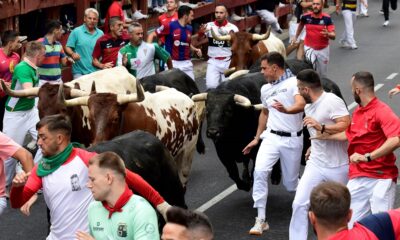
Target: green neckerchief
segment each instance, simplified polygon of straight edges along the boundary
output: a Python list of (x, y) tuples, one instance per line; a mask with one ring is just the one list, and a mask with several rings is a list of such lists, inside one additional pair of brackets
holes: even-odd
[(48, 176), (47, 175), (52, 173), (58, 169), (67, 159), (70, 155), (72, 151), (73, 147), (71, 143), (63, 150), (63, 151), (54, 156), (48, 157), (43, 157), (40, 161), (38, 165), (37, 171), (37, 175), (40, 177)]

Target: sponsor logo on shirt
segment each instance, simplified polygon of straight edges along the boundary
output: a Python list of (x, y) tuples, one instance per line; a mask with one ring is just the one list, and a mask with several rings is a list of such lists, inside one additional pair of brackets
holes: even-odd
[(117, 235), (120, 237), (127, 237), (127, 224), (125, 223), (119, 223), (118, 226), (117, 231)]
[(100, 222), (97, 222), (95, 227), (94, 225), (93, 227), (93, 231), (104, 231), (104, 228), (100, 226)]
[(189, 43), (182, 42), (178, 40), (175, 40), (174, 43), (175, 46), (189, 46)]
[(154, 232), (155, 231), (155, 227), (150, 223), (148, 223), (145, 227), (145, 232), (148, 234), (150, 234)]

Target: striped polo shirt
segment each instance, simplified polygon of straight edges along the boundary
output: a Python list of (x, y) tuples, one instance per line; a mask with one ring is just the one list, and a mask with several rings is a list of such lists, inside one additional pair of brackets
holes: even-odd
[(45, 47), (46, 49), (46, 53), (41, 65), (38, 69), (39, 79), (42, 80), (49, 81), (53, 81), (60, 80), (61, 78), (61, 65), (60, 63), (62, 58), (66, 57), (62, 46), (60, 42), (56, 40), (53, 44), (49, 43), (48, 39), (45, 37), (37, 40), (37, 41), (42, 43)]

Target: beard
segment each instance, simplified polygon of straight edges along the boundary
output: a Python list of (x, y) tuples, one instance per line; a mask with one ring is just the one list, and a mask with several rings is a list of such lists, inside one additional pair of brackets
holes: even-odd
[(353, 96), (356, 103), (360, 105), (361, 103), (361, 99), (359, 95), (355, 93), (353, 93)]
[(323, 10), (319, 9), (314, 8), (313, 11), (314, 14), (318, 14)]
[(308, 95), (301, 95), (304, 99), (307, 104), (311, 104), (312, 102), (311, 97)]

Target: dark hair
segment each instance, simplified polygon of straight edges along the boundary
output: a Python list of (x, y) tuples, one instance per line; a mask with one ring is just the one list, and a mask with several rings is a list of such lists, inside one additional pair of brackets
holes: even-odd
[(269, 65), (271, 65), (276, 64), (279, 68), (284, 69), (285, 65), (285, 61), (283, 56), (278, 52), (273, 51), (266, 54), (261, 57), (261, 62), (263, 61), (267, 61)]
[(218, 3), (215, 8), (218, 7), (224, 7), (226, 12), (228, 13), (228, 9), (225, 4), (221, 3)]
[(300, 71), (297, 75), (297, 80), (301, 81), (304, 84), (308, 87), (313, 88), (320, 88), (322, 87), (320, 78), (317, 72), (311, 69), (307, 69)]
[(69, 138), (70, 138), (72, 129), (71, 123), (68, 117), (64, 115), (60, 114), (58, 114), (54, 115), (46, 116), (39, 121), (36, 125), (36, 129), (38, 130), (43, 127), (47, 126), (48, 131), (51, 132), (60, 132), (58, 131), (65, 133), (63, 134)]
[(116, 16), (112, 17), (111, 17), (108, 22), (109, 26), (110, 27), (114, 25), (117, 21), (122, 21), (121, 18), (122, 17)]
[(198, 238), (192, 238), (195, 236), (199, 236), (200, 238), (213, 239), (213, 231), (212, 226), (208, 218), (205, 214), (195, 211), (188, 210), (177, 207), (172, 207), (166, 212), (167, 218), (167, 222), (176, 224), (181, 225), (187, 228), (191, 235), (192, 239), (196, 240)]
[(360, 84), (364, 87), (371, 91), (374, 91), (374, 80), (373, 75), (369, 72), (365, 71), (361, 71), (356, 73), (353, 75), (355, 81)]
[(62, 25), (62, 23), (58, 20), (51, 20), (46, 23), (45, 28), (47, 34), (51, 33), (55, 30), (60, 28)]
[(112, 170), (116, 172), (116, 173), (124, 178), (126, 177), (126, 171), (124, 162), (119, 155), (113, 152), (109, 151), (98, 154), (89, 160), (89, 165), (93, 165), (95, 164), (100, 168), (104, 168)]
[(350, 204), (351, 198), (350, 193), (346, 186), (342, 184), (335, 182), (330, 181), (319, 184), (312, 191), (310, 197), (310, 211), (312, 211), (318, 219), (321, 224), (328, 227), (331, 226), (336, 226), (342, 223), (348, 215), (350, 208)]
[(184, 5), (182, 6), (180, 6), (178, 10), (178, 17), (179, 19), (186, 15), (188, 16), (189, 15), (191, 11), (193, 11), (191, 7)]
[(15, 40), (17, 37), (18, 39), (19, 33), (13, 30), (7, 30), (2, 34), (1, 39), (1, 40), (3, 47), (7, 45), (10, 42), (16, 41)]

